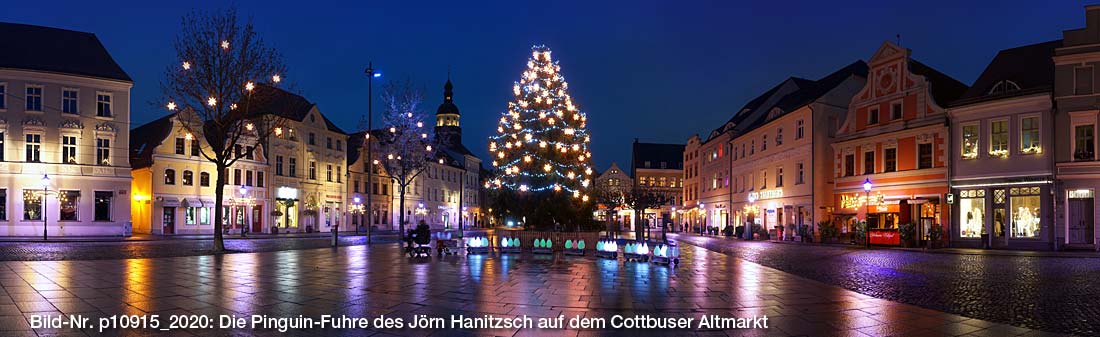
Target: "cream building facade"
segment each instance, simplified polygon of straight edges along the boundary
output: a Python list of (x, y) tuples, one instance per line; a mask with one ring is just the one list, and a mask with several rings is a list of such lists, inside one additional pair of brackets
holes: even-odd
[(129, 135), (131, 79), (113, 59), (94, 34), (30, 25), (0, 23), (0, 45), (20, 46), (21, 52), (0, 57), (0, 236), (43, 236), (45, 228), (47, 236), (117, 236), (130, 234), (130, 169), (126, 157)]

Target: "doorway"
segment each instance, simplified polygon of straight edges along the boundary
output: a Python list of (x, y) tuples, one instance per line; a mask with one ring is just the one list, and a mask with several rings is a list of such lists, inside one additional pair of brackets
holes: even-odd
[(252, 225), (251, 232), (258, 233), (262, 232), (262, 218), (263, 220), (262, 211), (262, 206), (254, 206), (252, 210)]
[(175, 234), (174, 226), (175, 220), (175, 207), (165, 207), (163, 214), (163, 234)]
[(1068, 204), (1068, 244), (1093, 244), (1092, 235), (1094, 226), (1093, 207), (1093, 198), (1070, 198)]

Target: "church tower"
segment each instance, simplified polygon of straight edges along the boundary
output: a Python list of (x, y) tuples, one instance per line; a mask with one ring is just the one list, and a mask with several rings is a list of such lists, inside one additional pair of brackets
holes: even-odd
[(448, 79), (444, 86), (444, 98), (443, 103), (437, 108), (436, 118), (435, 135), (440, 144), (447, 147), (460, 147), (462, 143), (461, 134), (461, 129), (459, 123), (460, 113), (453, 101), (453, 86), (448, 75)]

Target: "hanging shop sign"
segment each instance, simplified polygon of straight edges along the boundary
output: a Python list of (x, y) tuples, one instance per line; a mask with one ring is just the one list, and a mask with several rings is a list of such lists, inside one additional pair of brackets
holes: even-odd
[(783, 189), (770, 189), (768, 190), (762, 190), (758, 192), (753, 192), (749, 194), (749, 200), (763, 200), (768, 199), (783, 198)]
[(291, 200), (298, 199), (298, 190), (294, 188), (286, 187), (279, 187), (276, 191), (276, 197), (279, 199), (284, 199)]

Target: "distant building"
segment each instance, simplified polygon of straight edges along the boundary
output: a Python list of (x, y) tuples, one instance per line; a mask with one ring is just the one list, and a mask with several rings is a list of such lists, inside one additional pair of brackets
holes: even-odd
[(131, 173), (127, 157), (129, 138), (131, 78), (116, 62), (94, 34), (46, 27), (0, 22), (0, 44), (6, 48), (0, 55), (0, 236), (42, 236), (45, 225), (49, 236), (130, 235), (130, 197), (139, 199), (145, 196), (130, 194)]
[[(614, 161), (607, 169), (602, 172), (598, 172), (594, 181), (594, 185), (600, 193), (605, 193), (605, 197), (615, 200), (622, 200), (630, 193), (633, 183), (631, 177), (624, 172)], [(619, 205), (602, 203), (597, 206), (600, 212), (597, 216), (597, 220), (607, 222), (630, 225), (633, 221), (633, 211)]]
[[(950, 233), (950, 208), (945, 206), (948, 192), (948, 122), (944, 107), (967, 91), (966, 85), (910, 57), (911, 51), (890, 42), (884, 42), (869, 60), (870, 71), (866, 84), (852, 100), (833, 143), (834, 199), (833, 217), (842, 223), (842, 232), (849, 232), (859, 220), (868, 220), (872, 243), (897, 242), (899, 225), (912, 222), (917, 224), (917, 237), (925, 238), (934, 224), (943, 224), (945, 233)], [(864, 182), (870, 183), (870, 193), (864, 190)]]
[(680, 207), (676, 212), (677, 222), (676, 224), (680, 226), (678, 230), (691, 231), (691, 230), (698, 231), (702, 228), (703, 212), (700, 208), (700, 193), (701, 189), (700, 166), (701, 161), (699, 157), (701, 141), (697, 134), (691, 136), (687, 142), (683, 153), (684, 167), (684, 185), (682, 189), (682, 201)]
[[(366, 131), (349, 135), (348, 144), (348, 197), (350, 201), (348, 216), (348, 223), (364, 230), (371, 225), (377, 229), (396, 230), (396, 221), (392, 219), (396, 211), (391, 203), (393, 201), (394, 183), (385, 170), (384, 166), (376, 163), (371, 165), (367, 154)], [(379, 129), (372, 132), (371, 139), (378, 140), (383, 130)], [(368, 180), (367, 168), (373, 166), (372, 179)], [(367, 209), (367, 198), (371, 198), (370, 204), (371, 210)]]
[(1042, 205), (1053, 205), (1054, 108), (1052, 96), (1055, 76), (1053, 58), (1056, 48), (1063, 46), (1060, 40), (1001, 50), (968, 90), (948, 110), (951, 120), (950, 163), (952, 192), (956, 197), (956, 202), (950, 206), (955, 215), (950, 220), (952, 246), (1030, 249), (1053, 249), (1054, 225), (1054, 209)]
[[(632, 147), (632, 158), (631, 175), (635, 180), (635, 188), (645, 188), (660, 191), (670, 196), (669, 202), (656, 208), (645, 210), (642, 219), (647, 226), (657, 226), (674, 223), (673, 215), (674, 208), (682, 204), (683, 172), (683, 154), (685, 146), (681, 144), (640, 143), (636, 138)], [(637, 224), (632, 224), (631, 229)]]

